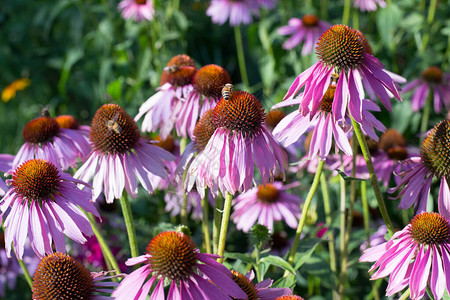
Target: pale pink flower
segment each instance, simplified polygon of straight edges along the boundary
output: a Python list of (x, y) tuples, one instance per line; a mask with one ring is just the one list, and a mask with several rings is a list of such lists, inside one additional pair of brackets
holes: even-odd
[(274, 182), (252, 188), (246, 192), (241, 194), (234, 199), (232, 203), (233, 207), (233, 213), (231, 216), (232, 221), (236, 224), (237, 229), (248, 232), (255, 223), (264, 225), (270, 230), (272, 230), (274, 221), (279, 221), (283, 220), (290, 228), (296, 228), (298, 224), (298, 219), (300, 216), (300, 204), (302, 201), (301, 197), (286, 192), (286, 190), (298, 185), (297, 183), (285, 185), (281, 182)]
[(276, 0), (243, 0), (239, 1), (231, 0), (212, 0), (206, 12), (206, 14), (212, 18), (212, 22), (217, 24), (222, 25), (228, 20), (229, 20), (231, 26), (237, 26), (243, 24), (250, 24), (253, 20), (252, 15), (258, 17), (260, 8), (265, 7), (271, 9), (275, 7)]
[(122, 196), (124, 188), (133, 199), (137, 195), (138, 187), (138, 180), (149, 193), (159, 184), (161, 178), (166, 178), (168, 174), (164, 161), (175, 159), (173, 155), (158, 146), (152, 145), (150, 141), (140, 136), (138, 127), (134, 121), (120, 106), (113, 104), (105, 104), (97, 110), (92, 122), (90, 137), (93, 148), (86, 162), (79, 168), (74, 177), (89, 182), (93, 177), (93, 199), (97, 199), (103, 191), (107, 203), (112, 203), (114, 199)]
[(193, 78), (192, 82), (194, 89), (191, 91), (182, 104), (178, 118), (176, 122), (176, 128), (178, 136), (186, 138), (189, 137), (193, 138), (193, 133), (196, 125), (202, 115), (207, 111), (215, 107), (216, 103), (222, 98), (222, 90), (225, 85), (232, 82), (227, 71), (218, 65), (210, 64), (199, 69)]
[(412, 98), (411, 103), (413, 111), (418, 111), (425, 106), (429, 93), (433, 93), (433, 105), (435, 113), (440, 113), (443, 107), (448, 110), (450, 110), (450, 73), (443, 73), (441, 69), (435, 66), (427, 68), (422, 74), (422, 77), (414, 80), (404, 86), (402, 92), (405, 93), (415, 89)]
[[(126, 264), (130, 266), (145, 264), (125, 277), (112, 295), (115, 299), (124, 300), (132, 300), (145, 299), (153, 287), (150, 299), (171, 299), (175, 300), (220, 299), (228, 300), (233, 299), (245, 299), (246, 295), (237, 284), (233, 282), (231, 272), (223, 265), (214, 260), (220, 256), (209, 254), (201, 253), (190, 237), (180, 232), (162, 232), (152, 239), (147, 246), (145, 255), (128, 259)], [(166, 298), (164, 287), (165, 280), (171, 284)]]
[[(14, 159), (14, 156), (9, 154), (0, 154), (0, 172), (5, 173), (11, 169), (12, 167), (12, 163)], [(0, 178), (0, 196), (3, 196), (9, 188), (7, 186), (2, 178)]]
[(439, 213), (445, 217), (450, 219), (450, 190), (449, 186), (450, 164), (450, 120), (445, 120), (438, 123), (434, 128), (429, 131), (428, 135), (422, 143), (419, 157), (413, 157), (400, 162), (405, 165), (404, 171), (400, 173), (401, 179), (400, 183), (394, 188), (388, 190), (389, 194), (401, 189), (401, 190), (396, 198), (401, 198), (399, 208), (406, 209), (413, 205), (417, 214), (426, 211), (428, 199), (433, 178), (436, 177), (440, 183), (438, 202)]
[(384, 106), (389, 110), (391, 109), (389, 92), (399, 100), (401, 99), (396, 86), (391, 76), (385, 71), (380, 61), (369, 53), (369, 47), (367, 41), (362, 33), (344, 25), (334, 25), (323, 33), (317, 44), (316, 51), (320, 60), (297, 77), (284, 98), (285, 100), (295, 98), (304, 86), (304, 91), (300, 94), (301, 104), (300, 102), (301, 113), (305, 116), (309, 115), (314, 116), (319, 109), (322, 99), (328, 88), (332, 74), (337, 71), (338, 78), (335, 95), (331, 109), (336, 121), (345, 121), (347, 113), (359, 123), (363, 123), (364, 119), (363, 112), (363, 101), (364, 97), (363, 80), (367, 83), (380, 99)]
[(78, 190), (77, 185), (86, 185), (86, 183), (75, 179), (62, 171), (50, 162), (38, 159), (34, 159), (26, 162), (14, 170), (10, 170), (7, 174), (13, 177), (6, 182), (12, 187), (2, 199), (0, 203), (5, 230), (5, 245), (8, 257), (10, 257), (12, 243), (18, 259), (22, 259), (26, 237), (29, 237), (32, 249), (40, 257), (53, 252), (52, 243), (58, 252), (65, 252), (64, 234), (78, 243), (83, 243), (87, 241), (84, 235), (89, 236), (93, 234), (91, 226), (82, 209), (99, 217), (97, 210), (90, 201), (92, 199), (90, 189)]
[(264, 125), (265, 117), (264, 110), (258, 100), (249, 93), (241, 91), (234, 91), (227, 100), (222, 98), (215, 108), (212, 116), (214, 123), (217, 128), (207, 142), (205, 147), (192, 161), (187, 172), (187, 190), (191, 190), (195, 184), (199, 191), (208, 187), (214, 190), (220, 189), (222, 193), (228, 192), (232, 194), (238, 191), (245, 191), (253, 186), (255, 164), (261, 175), (262, 184), (273, 180), (275, 172), (281, 172), (284, 176), (284, 172), (287, 165), (287, 155), (276, 142)]
[(31, 159), (42, 159), (51, 162), (64, 170), (75, 165), (78, 158), (84, 161), (90, 148), (89, 142), (86, 139), (85, 135), (77, 130), (66, 128), (61, 128), (56, 119), (44, 116), (32, 120), (25, 125), (23, 132), (24, 143), (16, 155), (12, 164), (12, 168), (14, 169), (24, 162)]
[(135, 119), (137, 121), (144, 116), (141, 130), (144, 132), (155, 132), (159, 129), (159, 134), (162, 139), (166, 139), (174, 128), (181, 114), (184, 114), (181, 109), (184, 102), (193, 89), (192, 78), (196, 71), (195, 63), (188, 55), (175, 55), (168, 63), (164, 70), (160, 80), (160, 86), (157, 90), (156, 94), (152, 96), (141, 105)]
[(410, 288), (410, 295), (411, 299), (420, 299), (424, 297), (427, 286), (431, 289), (435, 299), (440, 299), (443, 297), (445, 290), (450, 291), (450, 250), (449, 221), (439, 214), (434, 213), (425, 212), (415, 216), (405, 228), (395, 233), (389, 241), (373, 247), (366, 250), (359, 260), (362, 262), (375, 262), (369, 271), (375, 271), (371, 278), (373, 280), (389, 276), (389, 283), (386, 290), (386, 295), (390, 296), (401, 291), (406, 288)]
[(354, 6), (358, 8), (363, 12), (368, 11), (373, 11), (377, 10), (377, 4), (381, 7), (385, 7), (386, 5), (385, 1), (383, 0), (354, 0)]
[(303, 45), (301, 55), (304, 56), (312, 52), (314, 48), (314, 46), (318, 41), (323, 32), (331, 26), (329, 23), (320, 20), (314, 15), (306, 15), (301, 19), (295, 18), (291, 18), (286, 26), (281, 27), (277, 30), (278, 34), (283, 35), (289, 35), (291, 36), (287, 41), (283, 43), (283, 48), (289, 50), (297, 46), (303, 42)]
[(145, 19), (149, 21), (153, 19), (154, 13), (154, 5), (152, 0), (123, 0), (118, 4), (118, 8), (121, 12), (123, 19), (132, 19), (135, 21), (140, 21)]

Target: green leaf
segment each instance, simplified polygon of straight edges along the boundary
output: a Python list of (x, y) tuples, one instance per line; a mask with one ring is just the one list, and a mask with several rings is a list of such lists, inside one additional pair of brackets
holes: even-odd
[(317, 241), (316, 241), (314, 245), (305, 252), (297, 252), (294, 257), (294, 263), (295, 261), (294, 269), (297, 270), (306, 262), (307, 262), (315, 250), (318, 245), (320, 244), (321, 240)]
[(287, 261), (282, 258), (277, 256), (269, 255), (269, 256), (261, 258), (261, 263), (269, 263), (269, 264), (277, 266), (292, 273), (293, 274), (295, 274), (295, 270), (292, 267)]
[(248, 254), (240, 253), (225, 252), (224, 256), (225, 258), (234, 259), (238, 259), (244, 262), (249, 264), (254, 265), (255, 263), (254, 259), (251, 258)]
[(351, 177), (346, 175), (342, 170), (336, 169), (334, 170), (337, 171), (342, 178), (346, 181), (370, 181), (367, 179), (363, 179)]
[(277, 287), (285, 288), (285, 287), (293, 289), (295, 286), (297, 281), (295, 275), (294, 275), (291, 274), (286, 277), (283, 277), (277, 280), (272, 284), (272, 288)]

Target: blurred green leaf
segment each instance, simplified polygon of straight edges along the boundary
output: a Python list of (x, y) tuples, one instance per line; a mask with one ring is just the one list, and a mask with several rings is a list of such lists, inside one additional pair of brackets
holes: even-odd
[(310, 249), (302, 253), (301, 251), (303, 247), (299, 247), (300, 253), (299, 251), (295, 254), (294, 258), (295, 266), (294, 264), (294, 269), (297, 270), (307, 261), (309, 260), (316, 248), (316, 247), (320, 244), (321, 240), (315, 240), (315, 242)]
[(293, 274), (295, 274), (295, 270), (292, 267), (287, 261), (282, 258), (278, 256), (269, 255), (269, 256), (264, 257), (259, 260), (263, 263), (266, 263), (277, 266), (283, 269), (283, 270), (287, 270)]
[(239, 253), (225, 252), (224, 256), (225, 258), (234, 259), (238, 259), (248, 264), (253, 265), (254, 265), (255, 261), (250, 256), (250, 255), (243, 253)]
[(65, 97), (66, 95), (66, 83), (70, 75), (70, 72), (74, 64), (78, 62), (84, 56), (84, 52), (83, 49), (79, 48), (73, 48), (75, 49), (70, 49), (67, 54), (64, 61), (60, 79), (58, 83), (58, 88), (60, 93)]
[(108, 94), (111, 98), (116, 100), (121, 99), (122, 95), (122, 90), (123, 78), (118, 78), (110, 83), (107, 88), (107, 92)]
[(396, 33), (397, 27), (402, 20), (403, 14), (401, 10), (399, 9), (397, 5), (392, 3), (393, 4), (388, 5), (384, 8), (379, 8), (376, 15), (376, 21), (380, 37), (386, 44), (391, 50), (395, 45), (393, 44), (394, 38), (394, 34)]

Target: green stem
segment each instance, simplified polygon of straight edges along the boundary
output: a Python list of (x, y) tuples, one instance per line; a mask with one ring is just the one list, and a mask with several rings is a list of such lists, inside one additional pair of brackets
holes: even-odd
[[(340, 234), (344, 235), (344, 243), (341, 254), (341, 270), (339, 287), (339, 291), (340, 299), (344, 299), (344, 293), (346, 277), (347, 266), (348, 258), (348, 246), (350, 238), (350, 234), (352, 229), (353, 215), (353, 211), (354, 205), (356, 198), (356, 181), (352, 179), (350, 189), (350, 200), (347, 217), (347, 222), (345, 230)], [(352, 161), (352, 173), (351, 175), (354, 179), (356, 176), (356, 154), (358, 151), (358, 147), (357, 140), (355, 135), (353, 135), (352, 140), (352, 150), (353, 154)]]
[(364, 224), (365, 231), (368, 244), (368, 249), (370, 246), (370, 228), (369, 219), (370, 217), (369, 212), (369, 208), (367, 196), (367, 182), (365, 181), (361, 181), (361, 194), (363, 210)]
[(213, 253), (217, 253), (218, 251), (219, 237), (220, 227), (221, 217), (223, 206), (223, 200), (221, 196), (219, 195), (215, 200), (214, 218), (213, 229)]
[(217, 255), (221, 256), (222, 257), (218, 258), (218, 262), (223, 263), (224, 258), (223, 257), (225, 250), (226, 238), (228, 227), (229, 219), (231, 211), (231, 205), (233, 197), (228, 191), (225, 196), (224, 207), (222, 215), (221, 228), (220, 226), (219, 242), (218, 246)]
[(261, 269), (260, 259), (260, 255), (261, 243), (259, 243), (255, 248), (256, 264), (256, 268), (257, 282), (259, 282), (263, 281)]
[[(340, 187), (340, 210), (339, 208), (340, 216), (340, 236), (339, 234), (340, 242), (340, 249), (341, 255), (342, 255), (344, 251), (345, 237), (345, 222), (346, 202), (346, 189), (345, 182), (344, 178), (341, 176), (339, 177)], [(342, 161), (342, 154), (341, 156), (341, 163)], [(342, 168), (342, 163), (341, 166)]]
[[(329, 193), (328, 189), (328, 185), (326, 177), (324, 173), (322, 173), (320, 179), (322, 194), (324, 205), (325, 218), (328, 229), (328, 244), (330, 259), (330, 270), (332, 271), (335, 282), (337, 284), (336, 271), (336, 262), (335, 241), (334, 234), (332, 228), (332, 224), (331, 209)], [(332, 290), (333, 300), (339, 299), (339, 295), (335, 289)]]
[(101, 250), (106, 261), (108, 265), (108, 263), (116, 270), (116, 274), (120, 274), (121, 271), (119, 266), (113, 254), (104, 238), (99, 229), (96, 222), (95, 218), (91, 213), (87, 213), (87, 212), (83, 210), (89, 221), (99, 244), (100, 244)]
[(352, 24), (354, 29), (359, 30), (359, 14), (358, 9), (353, 8), (352, 11)]
[(120, 203), (121, 205), (128, 236), (131, 252), (131, 256), (136, 258), (139, 254), (136, 237), (135, 227), (134, 224), (131, 210), (131, 206), (128, 197), (128, 195), (125, 191), (120, 199)]
[(250, 87), (249, 86), (249, 82), (247, 74), (245, 60), (244, 51), (241, 33), (241, 30), (239, 26), (234, 26), (235, 40), (237, 50), (238, 60), (241, 76), (242, 81), (246, 88)]
[(365, 159), (366, 163), (370, 176), (370, 181), (375, 195), (377, 200), (379, 209), (383, 219), (387, 227), (390, 236), (392, 236), (394, 232), (394, 229), (387, 210), (379, 185), (378, 180), (376, 175), (368, 148), (367, 143), (363, 135), (360, 125), (352, 117), (351, 119), (353, 128), (358, 140), (362, 152)]
[(322, 20), (327, 20), (328, 18), (328, 0), (320, 0), (320, 15)]
[(187, 211), (187, 204), (188, 200), (187, 193), (184, 193), (182, 199), (180, 215), (181, 220), (181, 224), (186, 225), (188, 224)]
[(22, 269), (26, 280), (31, 289), (33, 288), (32, 279), (28, 270), (23, 260), (17, 259)]
[[(302, 213), (299, 221), (294, 240), (293, 244), (290, 250), (288, 259), (288, 263), (292, 265), (294, 258), (295, 254), (297, 250), (303, 228), (304, 227), (308, 211), (314, 195), (316, 191), (319, 184), (320, 178), (323, 168), (325, 160), (319, 160), (319, 161), (314, 179), (309, 191), (302, 209)], [(284, 277), (287, 277), (289, 273), (287, 270), (284, 274)]]
[(206, 253), (211, 253), (211, 245), (209, 228), (208, 223), (208, 207), (209, 205), (208, 200), (208, 196), (209, 192), (207, 188), (205, 191), (205, 197), (201, 200), (202, 212), (202, 229), (204, 236), (204, 241), (205, 249)]
[(342, 22), (343, 25), (348, 25), (349, 21), (351, 6), (351, 0), (344, 0), (344, 6)]
[(438, 0), (431, 0), (428, 12), (427, 22), (431, 25), (433, 23), (436, 9), (437, 1)]
[(401, 296), (399, 299), (400, 300), (404, 300), (408, 298), (410, 294), (410, 289), (408, 288)]
[[(430, 90), (429, 94), (426, 100), (422, 116), (422, 120), (420, 130), (420, 134), (424, 134), (427, 131), (429, 118), (431, 110), (431, 106), (433, 99), (433, 92)], [(423, 140), (423, 138), (420, 139)]]
[(187, 138), (183, 138), (183, 136), (180, 140), (180, 155), (183, 154), (184, 151), (187, 145), (188, 140)]

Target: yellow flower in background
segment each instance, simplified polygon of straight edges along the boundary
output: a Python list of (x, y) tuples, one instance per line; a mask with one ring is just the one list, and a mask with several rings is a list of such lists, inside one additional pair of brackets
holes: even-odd
[(15, 97), (17, 91), (22, 90), (23, 90), (30, 85), (30, 80), (27, 78), (22, 78), (16, 80), (9, 85), (5, 88), (3, 89), (1, 97), (2, 101), (6, 103)]

